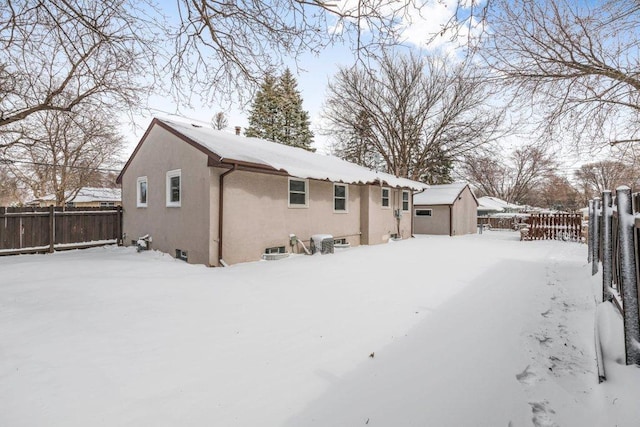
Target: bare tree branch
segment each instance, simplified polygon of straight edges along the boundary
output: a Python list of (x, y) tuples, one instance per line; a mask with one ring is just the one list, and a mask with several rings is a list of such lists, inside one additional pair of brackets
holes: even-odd
[[(488, 104), (491, 94), (489, 84), (467, 64), (451, 65), (445, 58), (385, 55), (380, 59), (377, 69), (342, 68), (329, 85), (324, 115), (329, 127), (325, 131), (337, 140), (338, 154), (370, 167), (379, 165), (378, 159), (383, 160), (387, 172), (412, 179), (429, 181), (438, 180), (449, 173), (454, 163), (478, 147), (501, 136), (504, 112), (500, 107)], [(349, 153), (356, 153), (352, 158)]]
[(558, 134), (558, 138), (572, 137), (580, 145), (605, 144), (610, 141), (629, 142), (639, 139), (640, 99), (640, 39), (638, 32), (640, 21), (640, 3), (632, 0), (618, 0), (594, 4), (564, 0), (495, 0), (487, 17), (491, 31), (482, 51), (485, 58), (508, 85), (523, 106), (536, 105), (542, 114), (545, 130)]

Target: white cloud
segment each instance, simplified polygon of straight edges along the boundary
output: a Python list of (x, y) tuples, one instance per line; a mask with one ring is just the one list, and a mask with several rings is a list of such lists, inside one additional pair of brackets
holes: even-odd
[[(456, 0), (443, 0), (439, 1), (426, 1), (421, 9), (410, 9), (400, 25), (402, 29), (402, 34), (405, 41), (421, 48), (436, 50), (452, 51), (468, 43), (470, 39), (478, 36), (481, 31), (480, 22), (475, 16), (471, 16), (471, 2)], [(457, 18), (464, 21), (456, 21), (456, 8), (459, 8)], [(473, 8), (479, 8), (478, 3)]]

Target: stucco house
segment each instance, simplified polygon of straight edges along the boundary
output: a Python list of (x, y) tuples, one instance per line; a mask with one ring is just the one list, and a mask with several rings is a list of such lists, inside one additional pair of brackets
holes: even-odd
[(478, 201), (467, 183), (453, 183), (441, 185), (433, 185), (425, 191), (414, 196), (414, 233), (419, 234), (448, 235), (452, 236), (477, 233), (477, 213)]
[(266, 253), (299, 253), (308, 248), (311, 237), (320, 234), (332, 236), (336, 243), (355, 245), (384, 243), (393, 238), (409, 238), (412, 234), (412, 193), (427, 188), (425, 184), (373, 171), (339, 159), (255, 138), (249, 138), (193, 124), (154, 119), (116, 180), (121, 184), (123, 199), (123, 222), (124, 240), (129, 243), (146, 234), (152, 238), (151, 247), (194, 263), (216, 266), (258, 260)]

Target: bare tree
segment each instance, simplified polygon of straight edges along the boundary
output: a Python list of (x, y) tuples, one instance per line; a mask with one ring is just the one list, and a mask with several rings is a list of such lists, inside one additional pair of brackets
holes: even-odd
[(487, 18), (491, 31), (483, 48), (485, 56), (500, 76), (504, 77), (514, 94), (523, 104), (535, 106), (537, 111), (543, 111), (543, 121), (548, 131), (557, 131), (564, 136), (572, 136), (579, 144), (627, 143), (640, 141), (640, 65), (638, 28), (640, 28), (640, 3), (633, 0), (616, 0), (594, 3), (563, 0), (494, 0)]
[(634, 165), (620, 161), (610, 160), (595, 162), (582, 165), (575, 173), (575, 177), (582, 192), (583, 196), (583, 203), (594, 197), (600, 197), (604, 190), (614, 191), (619, 185), (627, 185), (635, 188), (640, 182), (640, 173)]
[(0, 206), (7, 206), (21, 202), (21, 192), (17, 180), (10, 174), (9, 169), (6, 164), (0, 160)]
[(557, 166), (553, 156), (544, 145), (537, 143), (516, 149), (509, 155), (497, 155), (498, 150), (479, 156), (469, 158), (462, 167), (462, 174), (476, 186), (479, 194), (497, 197), (512, 203), (528, 203), (537, 187), (541, 185), (550, 175), (554, 173)]
[[(144, 105), (136, 97), (146, 89), (142, 83), (146, 79), (155, 83), (168, 77), (175, 100), (181, 105), (189, 105), (194, 93), (209, 101), (218, 98), (249, 101), (253, 91), (268, 73), (277, 73), (293, 60), (297, 63), (303, 54), (317, 54), (334, 43), (347, 43), (361, 60), (380, 47), (404, 42), (404, 32), (412, 22), (428, 18), (423, 12), (428, 5), (437, 4), (440, 0), (411, 0), (403, 2), (392, 0), (362, 0), (334, 3), (321, 1), (289, 0), (261, 1), (179, 0), (158, 5), (151, 0), (129, 0), (72, 2), (68, 0), (6, 0), (0, 4), (0, 129), (8, 139), (6, 125), (20, 121), (34, 112), (53, 109), (71, 111), (84, 99), (98, 99), (130, 108)], [(460, 0), (453, 15), (463, 12), (472, 16), (478, 5)], [(62, 92), (73, 93), (74, 97), (59, 99)], [(447, 27), (455, 27), (452, 21)]]
[(526, 200), (526, 204), (541, 207), (565, 211), (572, 211), (584, 206), (579, 192), (566, 177), (553, 173), (543, 179), (540, 184), (536, 185)]
[(382, 161), (387, 171), (395, 175), (428, 182), (437, 182), (448, 174), (454, 162), (499, 136), (503, 119), (503, 110), (495, 105), (489, 105), (491, 90), (485, 79), (466, 63), (454, 65), (442, 57), (427, 57), (420, 59), (413, 55), (403, 56), (383, 55), (373, 71), (362, 67), (342, 68), (329, 84), (323, 114), (328, 125), (325, 131), (336, 140), (336, 153), (372, 168), (375, 162)]
[[(383, 46), (389, 46), (403, 42), (403, 32), (412, 21), (429, 18), (421, 13), (428, 4), (439, 0), (428, 1), (362, 0), (343, 2), (292, 0), (261, 1), (253, 0), (224, 1), (220, 0), (178, 0), (179, 27), (172, 32), (174, 52), (169, 65), (174, 81), (181, 83), (175, 90), (183, 97), (189, 97), (191, 89), (198, 87), (203, 94), (210, 99), (226, 94), (242, 97), (249, 83), (254, 89), (270, 74), (276, 74), (288, 64), (290, 59), (297, 61), (303, 54), (311, 53), (317, 55), (333, 43), (348, 43), (358, 58), (363, 59)], [(472, 11), (479, 8), (473, 3)], [(447, 27), (454, 27), (453, 21)]]
[(228, 124), (228, 120), (225, 113), (221, 111), (215, 114), (212, 119), (212, 127), (217, 130), (222, 130), (226, 128)]
[(91, 104), (100, 108), (116, 108), (130, 110), (140, 106), (139, 96), (148, 87), (147, 76), (152, 81), (153, 32), (145, 21), (143, 11), (135, 0), (121, 0), (105, 2), (98, 0), (75, 2), (64, 0), (44, 0), (35, 2), (28, 0), (6, 0), (0, 3), (0, 147), (9, 145), (34, 126), (23, 121), (38, 113), (48, 111), (74, 112)]
[(9, 166), (12, 177), (30, 188), (34, 196), (38, 197), (48, 194), (55, 194), (57, 205), (62, 205), (68, 200), (73, 198), (82, 187), (103, 184), (105, 174), (117, 161), (124, 142), (117, 130), (116, 124), (112, 122), (107, 114), (98, 110), (79, 113), (56, 111), (42, 112), (36, 116), (39, 120), (34, 122), (38, 127), (27, 135), (23, 135), (20, 141), (5, 151), (5, 161)]

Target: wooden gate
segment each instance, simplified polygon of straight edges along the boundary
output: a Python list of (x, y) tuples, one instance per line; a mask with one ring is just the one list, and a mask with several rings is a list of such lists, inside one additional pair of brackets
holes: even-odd
[(582, 213), (556, 213), (554, 214), (532, 214), (527, 220), (529, 231), (526, 240), (553, 240), (578, 241), (582, 240)]

